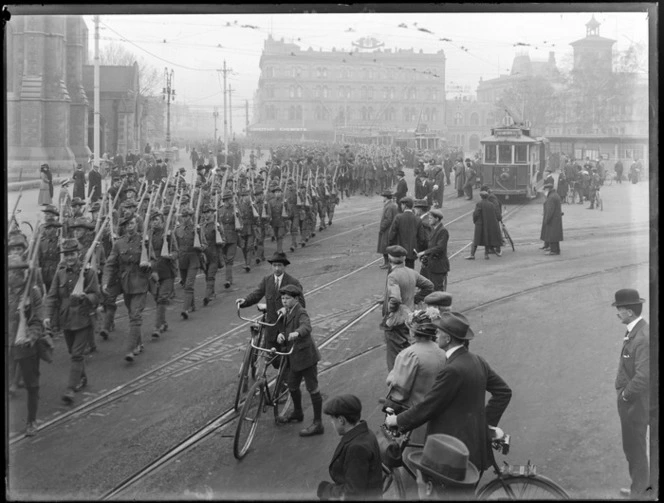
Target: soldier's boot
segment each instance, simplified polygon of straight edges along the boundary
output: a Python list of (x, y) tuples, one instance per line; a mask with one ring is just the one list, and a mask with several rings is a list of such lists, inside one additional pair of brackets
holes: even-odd
[(166, 314), (166, 304), (158, 303), (156, 305), (156, 310), (155, 327), (151, 335), (153, 339), (159, 338), (161, 333), (164, 331), (163, 328), (166, 324), (165, 316)]
[(281, 253), (283, 252), (283, 238), (277, 238), (276, 240), (277, 246), (276, 252)]
[(226, 280), (224, 286), (226, 288), (230, 288), (233, 282), (232, 264), (228, 263), (230, 264), (226, 264), (226, 268), (225, 275)]
[(137, 325), (129, 325), (129, 331), (128, 338), (126, 346), (126, 351), (125, 360), (129, 362), (133, 362), (135, 357), (142, 352), (141, 335), (141, 327)]
[(115, 312), (117, 308), (114, 306), (105, 306), (105, 310), (103, 313), (102, 322), (102, 326), (100, 331), (100, 335), (104, 340), (108, 340), (109, 334), (112, 330), (112, 328)]
[(189, 319), (189, 313), (193, 311), (194, 297), (194, 291), (185, 291), (183, 298), (183, 310), (181, 311), (181, 315), (184, 320)]
[(211, 300), (215, 298), (216, 296), (214, 289), (215, 280), (214, 279), (206, 279), (206, 292), (205, 296), (203, 300), (204, 305), (207, 306)]
[[(70, 366), (69, 378), (68, 385), (67, 389), (75, 391), (78, 388), (82, 390), (83, 386), (80, 386), (82, 379), (85, 375), (85, 370), (84, 359), (81, 357), (73, 357)], [(71, 401), (67, 402), (63, 396), (63, 400), (70, 404)], [(87, 376), (85, 379), (85, 383), (87, 386)]]

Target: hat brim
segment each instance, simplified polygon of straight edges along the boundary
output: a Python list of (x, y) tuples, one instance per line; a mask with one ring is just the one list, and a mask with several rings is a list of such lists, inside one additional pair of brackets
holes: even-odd
[(277, 258), (279, 259), (268, 259), (267, 262), (271, 264), (274, 263), (280, 263), (286, 266), (290, 265), (290, 261), (287, 259)]
[(474, 339), (475, 335), (473, 331), (469, 326), (464, 337), (460, 337), (459, 335), (452, 333), (449, 331), (439, 327), (440, 330), (449, 335), (457, 339), (467, 341)]
[(646, 302), (646, 300), (642, 298), (639, 298), (638, 301), (616, 301), (611, 304), (611, 306), (615, 307), (619, 307), (637, 304), (641, 304)]
[(476, 485), (480, 478), (479, 471), (472, 462), (467, 461), (466, 474), (464, 480), (460, 481), (449, 478), (421, 464), (423, 454), (423, 450), (419, 450), (411, 453), (408, 456), (408, 460), (420, 470), (433, 478), (451, 486), (466, 487), (471, 487)]

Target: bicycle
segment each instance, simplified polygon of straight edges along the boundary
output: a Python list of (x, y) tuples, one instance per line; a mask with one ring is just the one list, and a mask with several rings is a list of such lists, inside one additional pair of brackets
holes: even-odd
[[(517, 465), (511, 465), (504, 460), (502, 468), (497, 463), (492, 451), (490, 451), (490, 460), (496, 477), (475, 491), (477, 498), (481, 500), (507, 499), (512, 500), (554, 499), (571, 499), (565, 490), (552, 480), (536, 472), (536, 466), (531, 464), (530, 459), (525, 466)], [(407, 499), (404, 481), (400, 471), (383, 463), (383, 499)], [(505, 455), (509, 453), (511, 437), (500, 428), (489, 426), (491, 448)], [(387, 430), (398, 441), (402, 455), (405, 448), (424, 448), (422, 444), (410, 443), (410, 432), (403, 433)], [(415, 481), (417, 476), (407, 464), (402, 463), (401, 467)], [(392, 409), (388, 407), (383, 410), (388, 414), (394, 413)]]
[[(257, 365), (257, 372), (260, 376), (248, 393), (241, 411), (234, 437), (233, 452), (236, 459), (240, 460), (246, 456), (255, 435), (261, 413), (269, 406), (273, 407), (275, 423), (288, 409), (290, 396), (285, 384), (287, 361), (286, 357), (293, 353), (293, 345), (288, 352), (280, 352), (273, 348), (268, 349), (260, 347), (250, 341), (250, 347), (258, 353), (262, 353)], [(267, 376), (267, 372), (278, 357), (282, 356), (276, 378), (270, 383)]]
[(503, 235), (503, 241), (507, 240), (510, 244), (513, 251), (515, 251), (515, 248), (514, 243), (504, 223), (501, 220), (500, 225), (501, 223), (501, 228)]
[[(256, 365), (258, 352), (251, 347), (251, 344), (247, 344), (238, 375), (238, 382), (234, 404), (234, 410), (238, 411), (240, 403), (246, 394), (249, 388), (249, 377), (254, 383), (256, 379)], [(256, 308), (263, 314), (260, 320), (255, 320), (244, 318), (240, 315), (240, 309), (238, 306), (238, 318), (253, 323), (250, 327), (250, 337), (249, 342), (254, 341), (257, 346), (262, 346), (265, 339), (265, 327), (274, 327), (278, 321), (273, 324), (269, 324), (265, 322), (267, 310), (266, 304), (259, 303)]]

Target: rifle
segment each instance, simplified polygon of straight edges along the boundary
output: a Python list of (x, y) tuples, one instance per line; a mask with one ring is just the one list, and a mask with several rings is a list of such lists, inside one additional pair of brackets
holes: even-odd
[(171, 174), (170, 171), (167, 175), (167, 176), (166, 180), (161, 199), (160, 209), (159, 210), (161, 214), (165, 205), (166, 196), (168, 189), (169, 183), (171, 178)]
[(334, 195), (338, 194), (337, 193), (337, 185), (336, 187), (337, 181), (337, 176), (339, 165), (340, 164), (336, 162), (335, 169), (332, 180), (332, 188), (331, 193)]
[(175, 206), (178, 205), (178, 209), (179, 211), (179, 206), (178, 202), (181, 197), (176, 190), (175, 195), (169, 210), (164, 229), (164, 235), (161, 253), (161, 257), (165, 258), (170, 255), (169, 238), (171, 234), (170, 228)]
[(215, 193), (215, 245), (224, 245), (225, 243), (220, 231), (220, 225), (218, 219), (218, 200), (219, 194), (217, 190)]
[(31, 342), (27, 333), (27, 325), (28, 321), (25, 315), (25, 310), (30, 304), (30, 293), (33, 280), (38, 269), (39, 245), (39, 239), (41, 228), (41, 224), (39, 221), (30, 243), (27, 254), (29, 267), (25, 287), (18, 306), (19, 316), (19, 323), (14, 344), (18, 345)]
[(97, 231), (93, 241), (87, 251), (82, 263), (77, 282), (71, 294), (73, 296), (80, 296), (84, 294), (84, 284), (86, 267), (100, 242), (104, 227), (111, 217), (110, 213), (106, 215), (103, 223)]
[[(300, 184), (302, 183), (303, 177), (303, 168), (301, 171), (297, 165), (296, 166), (295, 168), (296, 172), (296, 187), (297, 201), (297, 205), (301, 206), (305, 206), (305, 201), (303, 201), (300, 191)], [(299, 181), (298, 178), (298, 174), (299, 176)]]
[(153, 191), (149, 200), (146, 214), (146, 218), (144, 227), (143, 238), (141, 242), (141, 250), (140, 267), (145, 268), (150, 267), (150, 256), (148, 252), (147, 245), (149, 242), (150, 235), (148, 230), (149, 228), (149, 219), (152, 206), (156, 195), (156, 191)]
[[(148, 192), (149, 192), (147, 182), (145, 185), (145, 189), (142, 193), (139, 199), (137, 207), (137, 212), (140, 212), (141, 207), (145, 197)], [(152, 182), (151, 186), (155, 185), (154, 184), (154, 182)]]
[(265, 218), (269, 218), (269, 212), (270, 214), (268, 200), (267, 194), (268, 196), (268, 182), (266, 178), (266, 183), (264, 184), (263, 201), (263, 217)]
[(199, 223), (201, 202), (203, 197), (203, 189), (202, 183), (198, 190), (198, 196), (195, 213), (194, 220), (195, 229), (194, 238), (193, 248), (197, 251), (201, 251), (202, 249), (200, 234), (201, 231)]
[(19, 224), (16, 218), (17, 208), (20, 200), (22, 196), (22, 187), (21, 187), (16, 201), (11, 214), (8, 225), (8, 229), (11, 229), (12, 223), (16, 226), (14, 227), (19, 227)]

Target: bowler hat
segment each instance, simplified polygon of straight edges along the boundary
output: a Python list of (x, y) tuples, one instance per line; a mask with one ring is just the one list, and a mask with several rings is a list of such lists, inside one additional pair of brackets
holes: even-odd
[(350, 394), (345, 394), (333, 397), (326, 401), (323, 407), (323, 412), (328, 415), (333, 416), (361, 416), (362, 406), (360, 399), (354, 395)]
[(467, 318), (459, 312), (442, 312), (440, 318), (435, 320), (434, 322), (438, 328), (447, 334), (459, 340), (472, 340), (474, 337), (474, 333), (470, 327)]
[(268, 258), (267, 262), (272, 263), (281, 263), (286, 266), (290, 264), (289, 260), (287, 258), (286, 254), (283, 252), (274, 252), (273, 256), (269, 259)]
[(407, 256), (407, 252), (406, 249), (399, 245), (391, 245), (393, 246), (388, 246), (385, 251), (389, 255), (395, 257), (403, 257)]
[(73, 224), (70, 225), (70, 228), (84, 228), (90, 230), (94, 230), (95, 226), (89, 219), (80, 217), (74, 220)]
[(61, 245), (60, 253), (64, 253), (78, 251), (79, 249), (79, 242), (75, 239), (71, 238), (70, 238), (63, 240), (63, 241)]
[(472, 487), (479, 481), (479, 471), (469, 459), (469, 451), (466, 445), (456, 437), (444, 434), (432, 434), (427, 437), (422, 450), (413, 452), (408, 455), (409, 461), (424, 473), (447, 486)]
[(549, 188), (552, 189), (554, 185), (552, 182), (548, 182), (543, 185), (543, 189)]
[(45, 213), (51, 213), (55, 215), (59, 215), (58, 209), (53, 205), (49, 204), (46, 204), (42, 209), (42, 211)]
[(614, 307), (618, 307), (630, 305), (640, 304), (645, 302), (645, 299), (639, 297), (638, 291), (634, 289), (621, 289), (615, 292), (615, 302), (611, 304)]
[(450, 307), (452, 303), (452, 295), (446, 292), (436, 291), (426, 296), (423, 300), (425, 304), (433, 306)]
[(83, 206), (85, 203), (85, 201), (79, 197), (74, 197), (71, 201), (71, 206)]
[(291, 284), (289, 284), (280, 288), (279, 293), (282, 295), (288, 295), (292, 297), (296, 297), (301, 295), (302, 291), (296, 286)]
[(382, 192), (382, 197), (391, 198), (389, 199), (393, 198), (393, 193), (391, 191), (387, 190), (386, 190)]
[(429, 213), (430, 215), (438, 218), (442, 220), (444, 217), (442, 211), (438, 209), (432, 209)]
[(396, 175), (399, 176), (405, 176), (405, 175), (404, 171), (400, 170), (396, 172)]
[(28, 269), (29, 265), (21, 256), (17, 255), (13, 255), (8, 257), (8, 270), (19, 269)]

